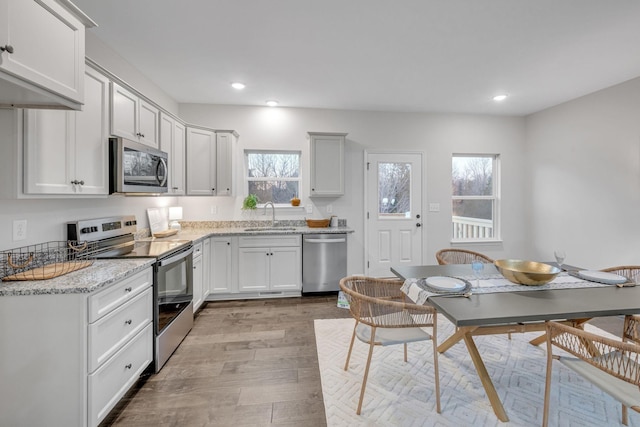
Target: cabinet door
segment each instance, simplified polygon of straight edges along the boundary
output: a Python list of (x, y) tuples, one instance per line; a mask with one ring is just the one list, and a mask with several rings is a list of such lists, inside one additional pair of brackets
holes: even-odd
[(74, 160), (75, 117), (74, 112), (54, 110), (25, 110), (24, 117), (25, 121), (24, 148), (24, 193), (29, 194), (74, 194), (73, 176)]
[(233, 153), (235, 146), (235, 136), (230, 132), (216, 132), (217, 156), (217, 195), (222, 196), (231, 196), (233, 191)]
[(238, 266), (239, 270), (238, 274), (239, 292), (256, 292), (269, 290), (269, 258), (270, 248), (259, 247), (261, 248), (239, 248), (238, 255)]
[(109, 82), (107, 78), (91, 68), (86, 68), (85, 103), (82, 111), (38, 110), (25, 110), (24, 159), (24, 193), (29, 194), (69, 194), (102, 195), (108, 194), (108, 118)]
[(211, 268), (210, 291), (212, 294), (227, 293), (233, 293), (237, 292), (237, 285), (234, 281), (233, 275), (235, 260), (233, 255), (235, 246), (233, 237), (217, 237), (211, 239)]
[(169, 162), (169, 191), (165, 194), (171, 196), (180, 195), (184, 195), (185, 190), (184, 185), (185, 139), (185, 127), (170, 116), (161, 113), (160, 124), (160, 149), (168, 153), (169, 157), (168, 164)]
[(95, 70), (87, 67), (85, 75), (85, 104), (82, 111), (71, 113), (76, 115), (75, 156), (75, 172), (74, 179), (83, 184), (76, 185), (75, 190), (79, 194), (107, 195), (109, 190), (108, 177), (108, 162), (109, 112), (109, 79)]
[(139, 122), (138, 132), (139, 142), (152, 147), (157, 148), (159, 147), (159, 120), (160, 112), (158, 108), (147, 102), (139, 98), (138, 105), (138, 124)]
[(139, 97), (116, 83), (112, 83), (111, 94), (111, 134), (117, 136), (131, 140), (138, 141), (138, 109)]
[(301, 252), (300, 247), (283, 247), (281, 248), (272, 248), (270, 252), (270, 283), (270, 289), (275, 291), (286, 290), (301, 290)]
[(198, 256), (193, 259), (193, 299), (194, 311), (198, 309), (203, 301), (203, 260), (202, 256)]
[(27, 1), (23, 0), (1, 0), (0, 7), (2, 23), (0, 29), (0, 45), (13, 47), (13, 53), (1, 52), (0, 70), (78, 103), (83, 103), (85, 35), (85, 26), (79, 19), (54, 0)]
[(211, 274), (211, 239), (206, 239), (203, 243), (203, 251), (202, 255), (203, 271), (202, 278), (203, 276), (202, 285), (202, 303), (206, 299), (210, 292)]
[(187, 171), (187, 195), (216, 195), (216, 146), (215, 133), (212, 131), (193, 128), (187, 128), (187, 145), (186, 149), (187, 157), (186, 167)]
[(344, 148), (345, 134), (310, 134), (311, 140), (310, 148), (311, 152), (310, 156), (311, 160), (310, 170), (311, 196), (340, 196), (344, 194)]
[(176, 122), (174, 128), (173, 148), (171, 152), (173, 156), (173, 161), (169, 164), (172, 171), (171, 178), (172, 176), (171, 190), (174, 195), (185, 195), (185, 166), (186, 144), (186, 135), (185, 126), (178, 122)]

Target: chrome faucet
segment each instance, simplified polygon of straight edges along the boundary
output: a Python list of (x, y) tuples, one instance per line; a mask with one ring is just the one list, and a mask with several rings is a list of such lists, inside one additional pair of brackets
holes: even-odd
[(273, 227), (276, 225), (275, 214), (275, 207), (273, 203), (273, 202), (270, 201), (264, 204), (264, 210), (263, 214), (266, 215), (267, 206), (270, 205), (272, 209), (272, 216), (271, 227)]

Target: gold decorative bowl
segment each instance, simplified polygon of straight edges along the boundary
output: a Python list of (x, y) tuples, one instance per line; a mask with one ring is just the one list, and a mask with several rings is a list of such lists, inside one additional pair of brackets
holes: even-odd
[(510, 281), (517, 284), (536, 286), (543, 285), (553, 280), (561, 271), (558, 267), (547, 264), (531, 261), (508, 259), (494, 261), (494, 265), (503, 276)]

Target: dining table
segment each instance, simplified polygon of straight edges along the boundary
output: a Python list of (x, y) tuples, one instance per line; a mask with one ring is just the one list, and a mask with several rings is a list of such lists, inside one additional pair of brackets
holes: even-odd
[[(474, 336), (539, 331), (545, 331), (545, 321), (554, 320), (580, 328), (592, 318), (636, 314), (640, 313), (640, 286), (627, 285), (619, 286), (596, 283), (585, 283), (585, 287), (574, 287), (549, 290), (550, 285), (536, 286), (514, 285), (504, 287), (493, 292), (489, 289), (474, 288), (473, 284), (476, 280), (470, 264), (455, 265), (393, 266), (391, 272), (405, 281), (405, 286), (418, 280), (438, 276), (463, 278), (472, 284), (472, 291), (463, 295), (434, 294), (429, 296), (424, 303), (432, 306), (454, 324), (456, 331), (438, 346), (438, 352), (443, 353), (460, 341), (464, 342), (495, 414), (500, 421), (507, 422), (509, 419), (473, 338)], [(481, 276), (493, 278), (498, 283), (500, 274), (493, 264), (485, 264)], [(547, 340), (543, 333), (529, 342), (533, 345), (539, 345)]]

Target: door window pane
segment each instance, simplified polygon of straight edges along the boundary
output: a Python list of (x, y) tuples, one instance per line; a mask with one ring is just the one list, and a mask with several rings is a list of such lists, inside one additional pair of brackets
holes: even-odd
[(411, 216), (410, 210), (411, 206), (411, 164), (407, 163), (378, 163), (378, 213), (380, 218), (407, 217)]

